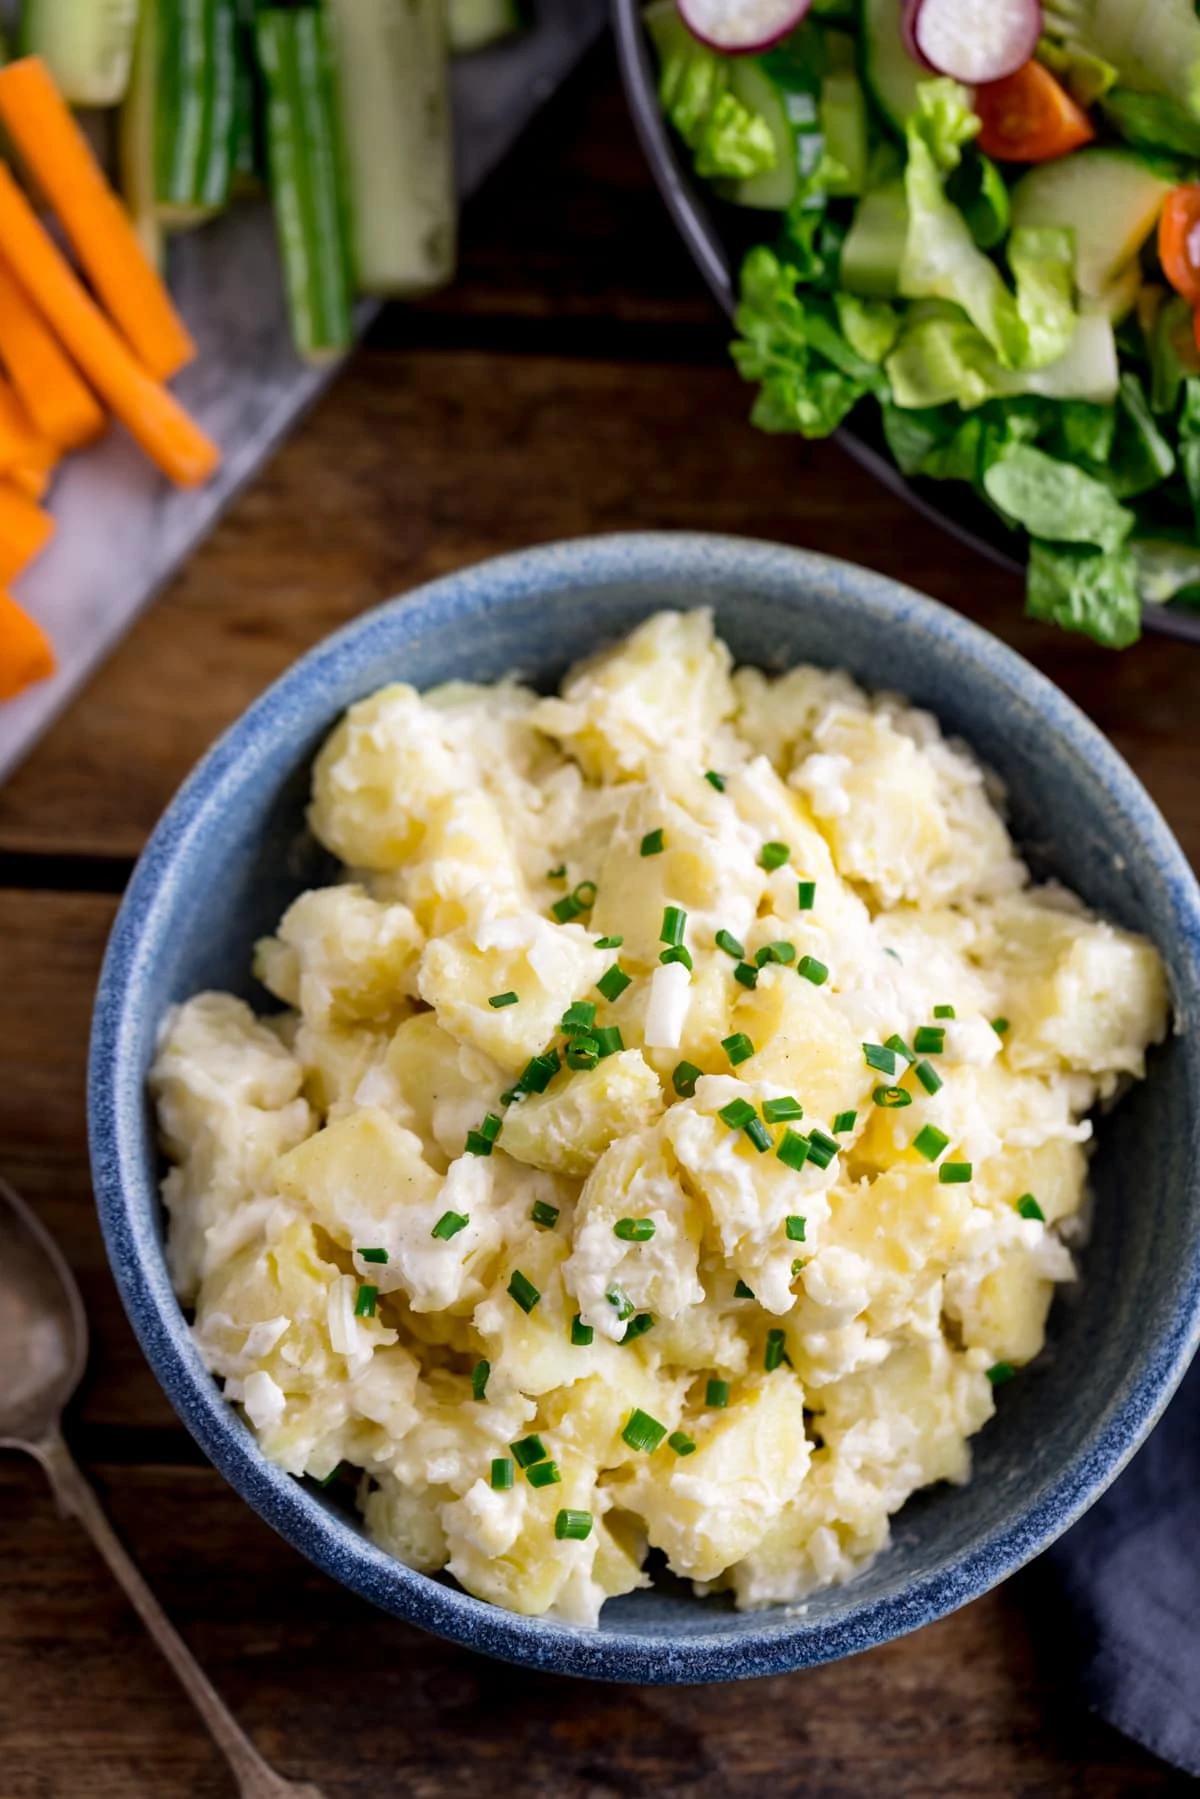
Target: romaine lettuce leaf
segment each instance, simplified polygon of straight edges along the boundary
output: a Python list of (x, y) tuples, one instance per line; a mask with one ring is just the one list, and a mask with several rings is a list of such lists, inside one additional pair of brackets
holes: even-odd
[(1175, 470), (1176, 460), (1172, 447), (1157, 427), (1140, 379), (1131, 369), (1121, 375), (1114, 436), (1102, 475), (1117, 498), (1125, 499), (1147, 492), (1171, 477)]
[(1066, 546), (1036, 541), (1031, 543), (1026, 598), (1026, 614), (1087, 635), (1109, 648), (1124, 648), (1139, 639), (1141, 612), (1134, 555), (1128, 544), (1109, 552), (1075, 546)]
[(812, 438), (830, 434), (865, 393), (887, 391), (883, 373), (854, 349), (840, 331), (832, 303), (822, 295), (797, 293), (798, 271), (763, 246), (750, 251), (742, 267), (741, 300), (735, 318), (739, 339), (731, 346), (734, 362), (743, 378), (761, 385), (751, 416), (754, 423), (768, 432), (797, 432)]
[(659, 43), (662, 56), (659, 85), (660, 102), (665, 115), (693, 153), (697, 173), (706, 178), (747, 179), (775, 168), (777, 157), (775, 140), (767, 122), (729, 91), (728, 61), (699, 43), (685, 31)]
[(845, 291), (838, 291), (833, 297), (841, 333), (854, 351), (870, 364), (879, 365), (895, 345), (900, 329), (900, 318), (895, 308), (886, 301), (864, 299)]
[(1137, 92), (1131, 89), (1117, 88), (1105, 96), (1101, 104), (1101, 112), (1117, 134), (1139, 149), (1167, 152), (1193, 159), (1200, 159), (1200, 121), (1173, 100), (1161, 95)]
[(1045, 368), (1064, 354), (1075, 330), (1076, 314), (1073, 302), (1074, 240), (1071, 231), (1059, 228), (1023, 228), (1012, 231), (1008, 244), (1008, 262), (1015, 279), (1017, 312), (1027, 335), (1019, 366), (1032, 369)]
[(983, 474), (983, 487), (988, 496), (1007, 517), (1023, 525), (1031, 536), (1063, 543), (1089, 544), (1113, 553), (1125, 542), (1135, 522), (1133, 513), (1115, 498), (1108, 486), (1071, 463), (1063, 462), (1028, 444), (1016, 444), (991, 465)]

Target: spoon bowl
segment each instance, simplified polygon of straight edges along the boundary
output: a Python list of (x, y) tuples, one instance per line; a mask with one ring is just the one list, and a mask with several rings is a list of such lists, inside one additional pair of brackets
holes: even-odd
[(87, 1358), (88, 1332), (81, 1295), (63, 1256), (41, 1224), (7, 1182), (0, 1178), (0, 1444), (32, 1448), (45, 1443), (55, 1434), (61, 1413), (80, 1382)]

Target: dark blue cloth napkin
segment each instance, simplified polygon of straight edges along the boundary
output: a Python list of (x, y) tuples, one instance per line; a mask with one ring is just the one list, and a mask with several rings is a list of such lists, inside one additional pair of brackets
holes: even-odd
[(1189, 1372), (1155, 1432), (1113, 1486), (1049, 1554), (1074, 1612), (1081, 1652), (1080, 1679), (1084, 1701), (1112, 1725), (1168, 1762), (1200, 1778), (1200, 1359)]

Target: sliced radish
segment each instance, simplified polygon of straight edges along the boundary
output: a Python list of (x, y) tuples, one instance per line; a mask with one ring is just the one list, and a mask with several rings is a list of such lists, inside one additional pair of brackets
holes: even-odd
[(906, 33), (918, 58), (940, 73), (972, 86), (1008, 77), (1032, 58), (1042, 31), (1042, 8), (1038, 0), (914, 0), (905, 10)]
[(744, 54), (766, 51), (799, 26), (812, 0), (677, 0), (679, 13), (690, 32), (709, 47), (725, 53)]
[(923, 0), (904, 0), (901, 22), (902, 36), (905, 48), (911, 59), (924, 68), (934, 73), (938, 73), (928, 61), (922, 52), (916, 40), (915, 28), (916, 18), (922, 7)]

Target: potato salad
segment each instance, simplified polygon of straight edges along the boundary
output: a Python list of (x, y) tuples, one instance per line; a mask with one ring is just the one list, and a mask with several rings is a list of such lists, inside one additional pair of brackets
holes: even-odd
[(646, 1585), (650, 1549), (703, 1591), (729, 1590), (740, 1608), (792, 1601), (855, 1574), (888, 1543), (889, 1518), (917, 1488), (969, 1478), (971, 1437), (992, 1415), (996, 1388), (1040, 1352), (1055, 1284), (1073, 1279), (1095, 1106), (1144, 1073), (1145, 1050), (1169, 1028), (1168, 983), (1154, 947), (1095, 916), (1062, 887), (1033, 885), (1004, 825), (1000, 787), (927, 713), (814, 666), (773, 677), (734, 665), (707, 612), (664, 612), (569, 674), (557, 698), (515, 684), (388, 687), (352, 707), (316, 758), (309, 824), (346, 869), (341, 883), (302, 893), (254, 955), (263, 1015), (229, 994), (202, 992), (166, 1016), (151, 1080), (170, 1169), (164, 1183), (172, 1275), (207, 1364), (281, 1468), (355, 1493), (371, 1537), (413, 1569), (448, 1572), (471, 1594), (519, 1612), (593, 1627), (606, 1598)]

